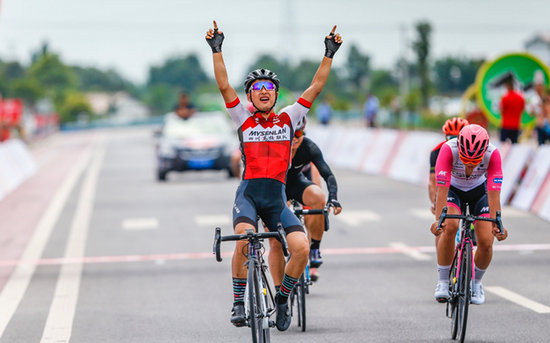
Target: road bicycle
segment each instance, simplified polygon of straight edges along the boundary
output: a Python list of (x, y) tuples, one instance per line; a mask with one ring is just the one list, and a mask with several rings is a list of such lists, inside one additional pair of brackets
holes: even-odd
[(215, 228), (214, 244), (213, 248), (217, 261), (221, 262), (220, 246), (222, 241), (229, 241), (248, 240), (248, 245), (246, 246), (248, 259), (245, 264), (248, 268), (244, 302), (247, 325), (251, 328), (252, 338), (252, 343), (266, 343), (270, 342), (270, 328), (275, 326), (275, 322), (269, 319), (276, 311), (273, 288), (270, 284), (267, 277), (267, 265), (264, 260), (263, 255), (265, 251), (262, 243), (264, 239), (273, 238), (277, 239), (281, 244), (285, 256), (289, 255), (285, 233), (280, 223), (277, 232), (265, 232), (257, 233), (251, 229), (247, 229), (245, 234), (222, 236), (220, 227)]
[[(294, 309), (296, 306), (296, 311), (298, 315), (298, 325), (301, 329), (302, 333), (306, 331), (306, 294), (309, 294), (309, 287), (312, 283), (310, 272), (309, 259), (306, 267), (292, 291), (290, 295), (290, 300), (291, 314), (294, 318)], [(324, 215), (325, 219), (325, 231), (327, 231), (329, 226), (328, 219), (329, 207), (328, 203), (323, 209), (309, 209), (303, 208), (297, 201), (292, 201), (293, 212), (299, 218), (307, 233), (307, 228), (305, 227), (304, 218), (305, 215)]]
[(456, 246), (449, 276), (449, 292), (450, 296), (447, 302), (446, 311), (446, 316), (451, 319), (451, 336), (453, 340), (458, 338), (461, 343), (465, 340), (469, 306), (471, 298), (471, 282), (475, 277), (473, 240), (471, 226), (475, 221), (485, 221), (495, 223), (498, 229), (502, 232), (501, 212), (496, 210), (496, 219), (470, 215), (468, 210), (469, 206), (465, 204), (462, 210), (462, 214), (447, 214), (447, 207), (444, 207), (438, 223), (437, 230), (439, 230), (441, 225), (445, 219), (460, 219), (460, 241)]

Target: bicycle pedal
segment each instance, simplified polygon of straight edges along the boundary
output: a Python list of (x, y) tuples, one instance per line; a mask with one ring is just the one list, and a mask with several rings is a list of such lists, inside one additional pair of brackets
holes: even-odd
[(276, 325), (275, 321), (271, 320), (269, 322), (269, 327), (272, 328), (276, 326)]

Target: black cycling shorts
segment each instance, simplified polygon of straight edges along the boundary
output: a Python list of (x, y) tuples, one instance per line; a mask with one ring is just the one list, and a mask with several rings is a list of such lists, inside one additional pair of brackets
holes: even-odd
[(462, 215), (463, 208), (461, 207), (467, 203), (469, 208), (470, 214), (477, 216), (485, 216), (489, 214), (489, 210), (488, 199), (486, 189), (486, 185), (485, 183), (469, 191), (463, 191), (451, 186), (449, 190), (447, 201), (448, 205), (455, 207), (459, 210)]
[(286, 190), (286, 195), (287, 199), (291, 200), (295, 200), (304, 205), (303, 198), (303, 194), (306, 188), (310, 186), (315, 184), (303, 174), (299, 173), (295, 178), (291, 179), (287, 179)]
[(251, 224), (257, 229), (257, 221), (258, 215), (267, 226), (270, 231), (277, 231), (277, 224), (281, 223), (286, 233), (297, 231), (305, 232), (300, 222), (293, 212), (288, 208), (285, 193), (285, 185), (279, 181), (272, 179), (263, 178), (259, 179), (243, 180), (240, 184), (236, 192), (235, 202), (233, 208), (233, 223), (234, 227), (241, 222), (245, 222)]

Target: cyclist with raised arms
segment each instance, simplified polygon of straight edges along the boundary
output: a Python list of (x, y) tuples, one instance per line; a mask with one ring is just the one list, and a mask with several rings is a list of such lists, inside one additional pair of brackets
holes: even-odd
[[(291, 166), (287, 174), (286, 193), (287, 199), (292, 199), (309, 208), (318, 209), (323, 209), (327, 202), (322, 188), (311, 180), (311, 176), (305, 175), (304, 168), (313, 164), (327, 184), (328, 192), (328, 203), (332, 205), (335, 216), (339, 214), (342, 208), (337, 198), (337, 184), (336, 179), (330, 168), (324, 159), (320, 148), (310, 139), (304, 136), (306, 121), (305, 116), (297, 125), (292, 142), (291, 156), (292, 160)], [(324, 215), (310, 215), (305, 217), (305, 224), (311, 238), (309, 258), (311, 268), (318, 268), (323, 263), (320, 251), (320, 245), (325, 227)], [(280, 244), (272, 239), (269, 261), (275, 285), (280, 285), (284, 260), (280, 249), (273, 249)]]
[[(226, 69), (221, 50), (224, 34), (218, 28), (214, 20), (214, 27), (206, 32), (206, 39), (212, 50), (215, 77), (230, 116), (237, 125), (244, 165), (243, 178), (237, 190), (233, 210), (233, 226), (236, 234), (244, 234), (247, 229), (257, 229), (257, 217), (260, 217), (270, 230), (277, 230), (277, 224), (281, 223), (286, 232), (289, 250), (291, 257), (285, 269), (282, 285), (276, 295), (276, 327), (282, 331), (288, 328), (291, 320), (288, 302), (288, 296), (305, 268), (308, 259), (309, 245), (304, 231), (298, 219), (286, 205), (285, 186), (286, 174), (290, 164), (291, 141), (297, 124), (308, 112), (312, 103), (321, 92), (329, 76), (333, 57), (342, 42), (341, 35), (335, 33), (336, 25), (325, 39), (325, 55), (309, 87), (303, 93), (296, 103), (284, 108), (277, 114), (273, 111), (278, 95), (280, 81), (275, 73), (266, 69), (257, 69), (247, 75), (244, 86), (248, 101), (253, 104), (255, 112), (251, 113), (239, 99), (235, 90), (229, 83)], [(244, 326), (246, 322), (243, 299), (246, 286), (246, 257), (243, 252), (247, 242), (237, 241), (232, 260), (232, 269), (234, 300), (231, 321), (235, 326)]]
[(461, 129), (465, 126), (469, 124), (468, 120), (457, 117), (452, 118), (447, 120), (442, 127), (442, 130), (445, 135), (445, 140), (441, 142), (431, 151), (430, 156), (430, 166), (429, 183), (428, 187), (432, 213), (435, 214), (435, 194), (436, 190), (435, 179), (435, 167), (438, 155), (443, 144), (444, 144), (449, 140), (457, 137)]
[[(441, 215), (443, 207), (448, 206), (448, 214), (461, 214), (461, 204), (468, 203), (471, 215), (496, 218), (496, 211), (501, 211), (500, 194), (502, 179), (501, 157), (497, 148), (489, 142), (488, 132), (481, 126), (474, 124), (466, 125), (460, 132), (458, 138), (452, 139), (442, 145), (437, 161), (435, 169), (437, 189), (436, 194), (436, 220)], [(475, 267), (471, 301), (474, 305), (486, 302), (481, 281), (492, 259), (492, 247), (495, 236), (500, 241), (507, 238), (508, 234), (506, 228), (500, 233), (495, 223), (479, 221), (474, 224), (477, 241), (477, 248), (474, 259)], [(438, 219), (431, 226), (431, 231), (436, 237), (437, 262), (439, 279), (434, 296), (438, 302), (445, 302), (449, 297), (448, 279), (454, 251), (455, 239), (459, 223), (457, 219), (446, 219), (437, 231)]]

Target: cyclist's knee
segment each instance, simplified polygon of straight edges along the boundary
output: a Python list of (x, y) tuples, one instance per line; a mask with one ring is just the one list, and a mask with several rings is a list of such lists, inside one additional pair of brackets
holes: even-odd
[(305, 189), (302, 197), (304, 201), (305, 205), (310, 206), (314, 208), (322, 208), (324, 207), (326, 203), (324, 194), (320, 187), (316, 185), (311, 185)]
[(309, 252), (309, 244), (306, 235), (302, 232), (291, 232), (287, 237), (288, 244), (290, 252), (293, 258), (295, 257), (299, 259), (303, 259), (303, 258), (307, 259)]
[(235, 225), (234, 230), (235, 234), (239, 235), (241, 234), (245, 234), (247, 229), (251, 229), (255, 231), (255, 230), (254, 226), (249, 223), (245, 222), (240, 222)]

